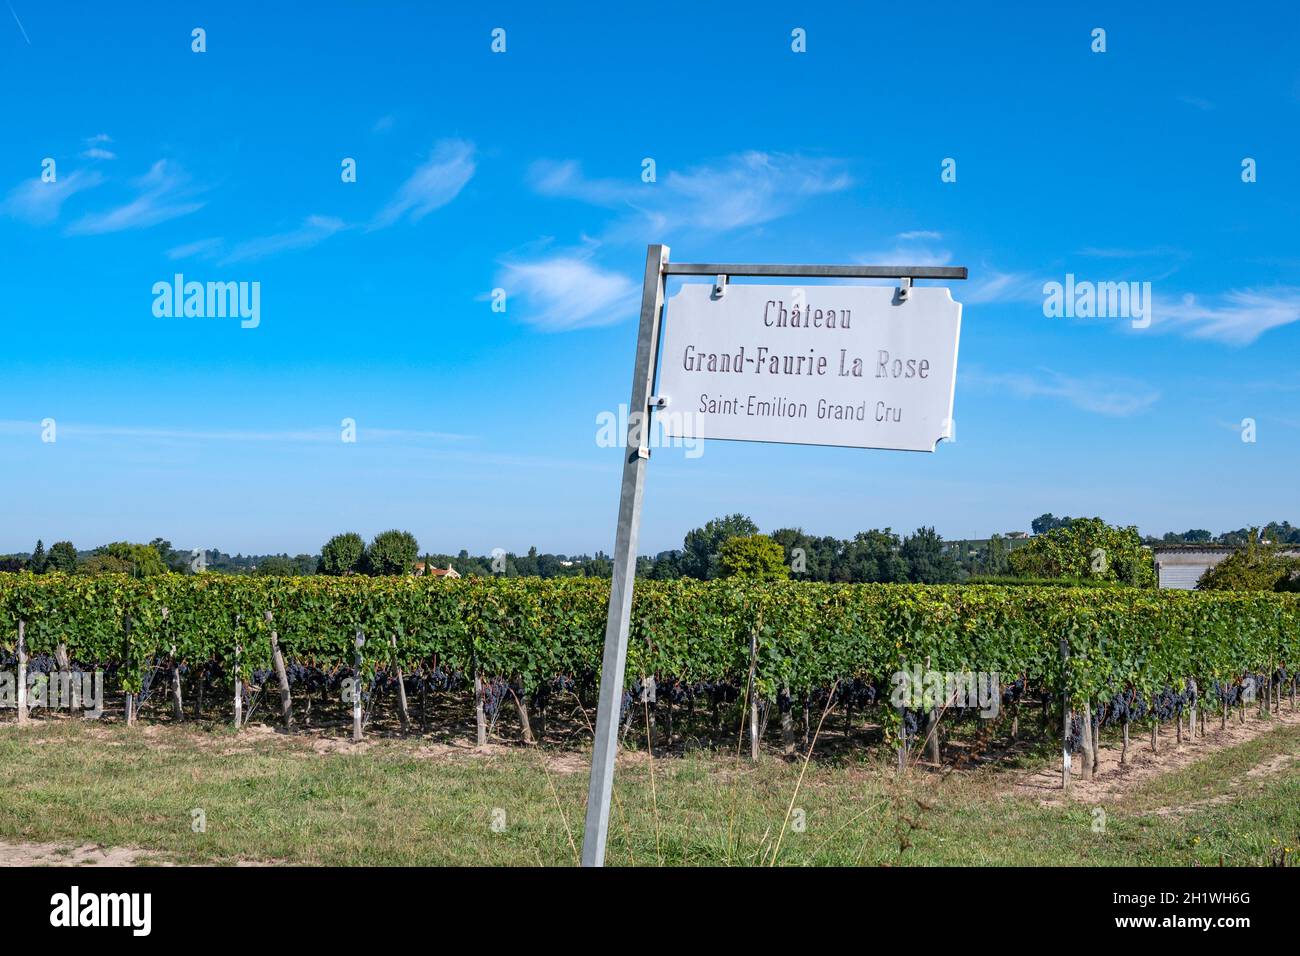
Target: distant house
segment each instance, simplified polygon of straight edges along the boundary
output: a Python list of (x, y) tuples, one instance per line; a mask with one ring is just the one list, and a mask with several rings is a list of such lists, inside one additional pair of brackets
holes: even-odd
[(1027, 539), (1031, 536), (1027, 532), (1019, 531), (1012, 531), (1006, 533), (1004, 537), (1015, 540)]
[(423, 576), (427, 573), (433, 577), (452, 579), (457, 579), (462, 576), (454, 569), (450, 563), (446, 568), (430, 567), (426, 567), (426, 562), (417, 562), (415, 566), (415, 576)]

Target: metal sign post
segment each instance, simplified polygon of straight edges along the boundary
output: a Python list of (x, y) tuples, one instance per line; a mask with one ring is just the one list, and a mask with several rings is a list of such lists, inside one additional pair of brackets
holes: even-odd
[(632, 603), (640, 517), (649, 452), (649, 421), (652, 408), (664, 404), (653, 396), (662, 332), (666, 280), (669, 275), (714, 276), (714, 295), (720, 299), (726, 292), (727, 279), (732, 276), (826, 278), (900, 278), (899, 302), (911, 299), (911, 279), (966, 279), (965, 267), (906, 267), (839, 265), (669, 264), (669, 247), (657, 244), (648, 246), (632, 385), (613, 566), (581, 863), (585, 866), (603, 866), (605, 856)]
[(604, 650), (582, 854), (582, 866), (604, 866), (613, 778), (618, 742), (617, 734), (626, 658), (645, 471), (649, 456), (647, 445), (649, 408), (660, 331), (669, 249), (666, 245), (649, 245), (646, 263), (642, 304), (628, 418), (628, 426)]

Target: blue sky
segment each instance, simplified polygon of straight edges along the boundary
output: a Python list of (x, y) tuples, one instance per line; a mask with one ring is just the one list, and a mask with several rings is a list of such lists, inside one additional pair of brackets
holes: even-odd
[[(893, 6), (780, 4), (616, 6), (476, 5), (463, 14), (425, 3), (318, 2), (293, 13), (256, 3), (77, 4), (13, 0), (0, 16), (0, 318), (0, 552), (70, 537), (79, 547), (164, 536), (179, 546), (250, 552), (315, 550), (334, 531), (409, 527), (428, 551), (611, 550), (621, 454), (596, 445), (596, 415), (626, 403), (646, 243), (668, 242), (677, 261), (859, 262), (968, 265), (971, 279), (952, 288), (964, 308), (953, 442), (932, 455), (712, 442), (698, 460), (675, 448), (655, 451), (648, 480), (641, 551), (678, 547), (685, 531), (720, 513), (746, 511), (766, 530), (794, 524), (825, 535), (933, 524), (948, 538), (1025, 528), (1038, 513), (1098, 514), (1152, 533), (1297, 519), (1300, 423), (1300, 65), (1294, 4), (1226, 16), (1210, 5), (1180, 5), (1178, 16), (1125, 4)], [(1065, 278), (1152, 282), (1153, 323), (1044, 317), (1042, 285)], [(260, 321), (154, 317), (152, 286), (181, 272), (190, 280), (260, 282)], [(507, 289), (506, 313), (491, 311), (490, 291)], [(357, 421), (358, 441), (340, 441), (342, 419)], [(343, 158), (356, 159), (357, 182), (340, 181)], [(1256, 160), (1258, 182), (1242, 183), (1243, 158)], [(957, 182), (941, 182), (943, 159), (957, 160)], [(792, 29), (806, 30), (807, 53), (791, 51)], [(191, 51), (193, 28), (206, 29), (206, 53)], [(1106, 29), (1106, 53), (1090, 51), (1095, 27)], [(40, 182), (44, 158), (56, 160), (57, 181)], [(1241, 441), (1242, 419), (1256, 420), (1256, 442)], [(644, 158), (655, 159), (657, 182), (641, 182)], [(496, 27), (506, 30), (506, 53), (490, 51)], [(57, 441), (41, 441), (45, 418), (55, 419)]]

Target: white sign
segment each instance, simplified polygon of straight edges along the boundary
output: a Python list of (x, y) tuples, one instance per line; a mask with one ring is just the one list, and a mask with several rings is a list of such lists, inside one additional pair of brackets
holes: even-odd
[(712, 284), (688, 283), (667, 303), (657, 394), (670, 400), (666, 409), (657, 413), (666, 437), (725, 439), (934, 452), (937, 441), (953, 437), (952, 417), (961, 309), (945, 287), (914, 287), (903, 300), (897, 288), (878, 286), (813, 286), (727, 285), (718, 297)]

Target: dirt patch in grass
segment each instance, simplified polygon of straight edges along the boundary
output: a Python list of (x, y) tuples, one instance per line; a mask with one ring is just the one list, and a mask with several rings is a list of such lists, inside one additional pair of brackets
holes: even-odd
[(0, 867), (59, 866), (134, 866), (143, 864), (172, 865), (158, 859), (155, 855), (139, 849), (102, 847), (90, 844), (75, 846), (70, 844), (21, 842), (17, 843), (0, 842)]
[[(1293, 712), (1286, 703), (1268, 719), (1259, 719), (1254, 708), (1247, 708), (1245, 723), (1240, 722), (1236, 714), (1230, 715), (1226, 728), (1221, 729), (1218, 715), (1206, 721), (1206, 734), (1190, 740), (1184, 729), (1183, 743), (1177, 744), (1171, 727), (1162, 726), (1158, 754), (1151, 751), (1149, 729), (1131, 733), (1126, 765), (1120, 766), (1121, 746), (1113, 741), (1104, 741), (1099, 754), (1098, 767), (1091, 781), (1082, 780), (1082, 753), (1073, 755), (1070, 800), (1094, 804), (1119, 799), (1147, 780), (1184, 768), (1218, 751), (1250, 741), (1284, 726), (1300, 726), (1300, 712)], [(1015, 795), (1035, 798), (1046, 807), (1063, 804), (1060, 763), (1055, 763), (1016, 779), (1012, 789)], [(1267, 762), (1270, 770), (1261, 765), (1249, 771), (1249, 775), (1280, 773), (1293, 763), (1294, 755), (1282, 754)]]

